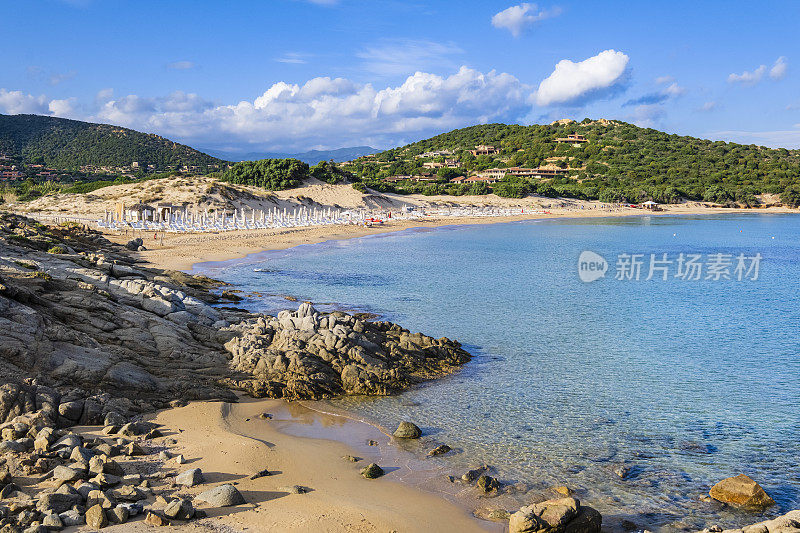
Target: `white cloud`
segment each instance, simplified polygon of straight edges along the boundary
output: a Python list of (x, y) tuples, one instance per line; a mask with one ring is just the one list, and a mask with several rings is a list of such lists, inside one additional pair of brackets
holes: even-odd
[(196, 64), (194, 62), (186, 60), (177, 61), (173, 62), (167, 64), (167, 68), (174, 70), (189, 70), (195, 68)]
[(48, 111), (55, 116), (65, 118), (72, 118), (76, 115), (77, 111), (76, 109), (77, 99), (73, 97), (65, 99), (57, 99), (51, 100), (48, 104)]
[(45, 96), (35, 96), (18, 91), (9, 91), (0, 87), (0, 110), (6, 114), (25, 114), (29, 113), (38, 114), (47, 113), (49, 110), (47, 100)]
[(780, 80), (784, 78), (786, 74), (788, 66), (788, 62), (786, 56), (781, 56), (775, 62), (771, 68), (764, 64), (751, 71), (745, 71), (740, 74), (732, 73), (728, 76), (728, 83), (740, 83), (746, 85), (754, 85), (761, 81), (766, 73), (770, 75), (768, 76), (774, 80)]
[(607, 90), (614, 87), (623, 81), (629, 59), (626, 54), (611, 49), (602, 52), (595, 56), (576, 63), (566, 59), (559, 62), (550, 76), (541, 82), (536, 93), (536, 103), (541, 106), (576, 103), (580, 100), (593, 95), (597, 95), (599, 91)]
[(707, 101), (709, 102), (705, 102), (700, 108), (699, 111), (709, 112), (714, 110), (718, 108), (718, 103), (714, 101)]
[(665, 94), (671, 97), (676, 97), (685, 94), (686, 91), (685, 88), (681, 87), (676, 83), (673, 83), (664, 89)]
[(225, 142), (254, 147), (286, 150), (305, 149), (310, 146), (337, 146), (366, 143), (384, 146), (462, 126), (500, 120), (515, 121), (530, 111), (530, 88), (509, 74), (493, 72), (484, 73), (462, 66), (455, 74), (444, 76), (420, 72), (410, 76), (400, 85), (379, 89), (370, 84), (359, 84), (343, 78), (314, 78), (301, 85), (277, 82), (254, 100), (227, 105), (213, 104), (195, 95), (175, 93), (164, 98), (146, 98), (130, 95), (105, 101), (92, 119), (158, 133), (200, 146), (213, 146)]
[(537, 22), (549, 18), (557, 16), (561, 13), (561, 9), (557, 7), (549, 10), (539, 9), (537, 5), (525, 2), (508, 8), (495, 14), (491, 20), (493, 26), (500, 29), (508, 29), (514, 37), (518, 37)]
[(786, 74), (788, 67), (788, 62), (786, 56), (780, 56), (776, 61), (773, 66), (770, 70), (769, 75), (772, 79), (776, 80), (780, 80), (784, 78)]
[(407, 75), (420, 71), (440, 69), (454, 70), (458, 65), (452, 60), (452, 56), (462, 54), (463, 50), (452, 43), (442, 43), (426, 40), (386, 40), (378, 44), (371, 46), (356, 54), (363, 62), (362, 67), (366, 71), (383, 76)]
[(284, 56), (279, 58), (274, 59), (277, 62), (289, 64), (305, 64), (308, 62), (304, 58), (305, 54), (303, 54), (292, 52), (284, 54)]
[(655, 79), (655, 83), (660, 85), (670, 83), (674, 81), (674, 77), (667, 75), (663, 76), (660, 76)]

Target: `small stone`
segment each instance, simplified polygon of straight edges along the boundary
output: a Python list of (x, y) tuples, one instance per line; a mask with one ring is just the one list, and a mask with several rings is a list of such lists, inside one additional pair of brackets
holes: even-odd
[(199, 468), (195, 468), (186, 471), (179, 474), (175, 477), (175, 482), (179, 485), (190, 487), (203, 483), (205, 480), (201, 470)]
[(368, 466), (361, 470), (361, 474), (364, 478), (369, 479), (373, 479), (378, 478), (384, 475), (384, 471), (381, 467), (374, 463), (368, 464)]
[(145, 519), (145, 523), (149, 525), (158, 527), (165, 526), (169, 525), (169, 522), (163, 517), (157, 514), (152, 512), (148, 512)]
[(397, 438), (412, 439), (417, 439), (421, 437), (422, 433), (420, 428), (414, 424), (407, 421), (402, 421), (399, 425), (393, 434), (393, 436)]
[(257, 472), (251, 476), (250, 477), (251, 480), (257, 479), (263, 477), (270, 476), (271, 474), (268, 469), (265, 469), (258, 472)]
[(80, 526), (84, 524), (85, 522), (84, 516), (80, 514), (77, 510), (73, 509), (60, 514), (59, 517), (65, 527)]
[(101, 529), (108, 525), (108, 521), (104, 510), (101, 505), (97, 504), (86, 510), (85, 517), (86, 523), (90, 528)]
[(298, 485), (294, 485), (292, 486), (288, 486), (278, 487), (278, 490), (286, 492), (293, 494), (305, 494), (309, 492), (309, 488)]
[(267, 413), (261, 413), (258, 417), (263, 420), (265, 420), (272, 419), (272, 415)]
[(350, 462), (358, 462), (362, 459), (351, 455), (346, 455), (342, 457), (344, 458), (343, 459)]
[(177, 455), (173, 458), (175, 463), (179, 465), (181, 465), (185, 463), (186, 461), (183, 455), (179, 454), (180, 455)]
[(45, 515), (42, 521), (42, 525), (43, 525), (49, 529), (61, 529), (65, 526), (58, 514), (51, 513)]
[(448, 445), (444, 444), (441, 445), (433, 449), (428, 452), (428, 456), (437, 456), (445, 454), (451, 451), (451, 449)]
[(190, 501), (183, 499), (179, 499), (169, 502), (164, 508), (164, 513), (168, 518), (180, 520), (189, 520), (194, 516), (195, 511)]
[(167, 461), (172, 458), (172, 456), (169, 451), (164, 450), (159, 453), (158, 459), (162, 461)]
[(488, 470), (488, 466), (484, 465), (470, 470), (463, 474), (461, 480), (467, 483), (471, 483), (475, 481), (483, 474)]

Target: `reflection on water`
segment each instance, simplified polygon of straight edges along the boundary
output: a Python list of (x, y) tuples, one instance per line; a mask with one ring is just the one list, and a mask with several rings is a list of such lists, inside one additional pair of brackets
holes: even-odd
[[(408, 328), (462, 341), (476, 357), (461, 373), (390, 398), (346, 398), (333, 404), (391, 426), (403, 419), (413, 419), (436, 439), (462, 451), (441, 461), (456, 474), (481, 461), (494, 465), (504, 481), (529, 483), (531, 490), (566, 484), (607, 516), (627, 518), (646, 528), (698, 525), (708, 520), (731, 526), (759, 520), (699, 499), (715, 481), (744, 472), (760, 482), (779, 504), (769, 515), (800, 506), (800, 478), (795, 460), (800, 453), (800, 362), (798, 355), (800, 312), (795, 302), (800, 286), (800, 219), (794, 216), (732, 215), (716, 216), (581, 219), (461, 227), (421, 232), (410, 231), (268, 253), (210, 272), (249, 291), (295, 295), (299, 301), (336, 302), (342, 307), (377, 313)], [(676, 254), (682, 253), (763, 254), (759, 281), (618, 281), (613, 278), (614, 261), (619, 253)], [(591, 285), (578, 281), (576, 259), (586, 249), (608, 258), (612, 273)], [(245, 301), (249, 307), (267, 312), (298, 305), (276, 296)], [(523, 491), (520, 502), (531, 497)]]

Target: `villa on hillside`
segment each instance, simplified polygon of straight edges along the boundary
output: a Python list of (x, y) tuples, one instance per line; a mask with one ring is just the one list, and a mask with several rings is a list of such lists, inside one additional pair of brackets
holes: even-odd
[(444, 163), (434, 162), (426, 162), (422, 164), (424, 168), (433, 169), (443, 168), (445, 166)]
[(475, 175), (467, 178), (463, 180), (463, 183), (472, 183), (481, 182), (489, 184), (497, 183), (503, 177), (498, 177), (495, 175)]
[(490, 155), (499, 153), (499, 150), (493, 146), (487, 145), (478, 145), (474, 149), (469, 151), (473, 156), (484, 155)]
[(576, 147), (580, 147), (582, 144), (590, 142), (585, 136), (576, 134), (568, 134), (567, 137), (559, 138), (555, 139), (557, 143), (566, 143), (571, 144)]

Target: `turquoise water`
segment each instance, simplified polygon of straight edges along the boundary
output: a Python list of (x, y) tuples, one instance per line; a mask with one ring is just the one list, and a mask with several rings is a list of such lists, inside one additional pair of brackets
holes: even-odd
[[(789, 215), (725, 215), (721, 216), (647, 217), (538, 221), (408, 231), (258, 254), (245, 260), (212, 267), (210, 274), (233, 282), (245, 290), (271, 294), (245, 302), (253, 309), (268, 311), (294, 306), (279, 295), (293, 295), (326, 310), (337, 306), (376, 313), (413, 330), (460, 340), (475, 357), (461, 373), (390, 398), (340, 400), (335, 404), (390, 425), (412, 418), (438, 439), (464, 451), (445, 463), (454, 470), (483, 461), (495, 466), (501, 479), (543, 486), (564, 484), (579, 489), (580, 498), (610, 516), (632, 519), (639, 526), (652, 528), (702, 524), (709, 519), (729, 526), (757, 521), (760, 517), (727, 510), (699, 499), (715, 481), (744, 472), (763, 485), (778, 503), (767, 515), (800, 507), (800, 311), (796, 298), (800, 289), (800, 217)], [(645, 281), (651, 252), (674, 259), (681, 253), (762, 255), (758, 280)], [(605, 279), (583, 283), (577, 273), (578, 257), (583, 250), (594, 250), (610, 263)], [(646, 254), (641, 281), (614, 279), (616, 258), (621, 253)], [(624, 481), (613, 471), (624, 464), (631, 473)]]

